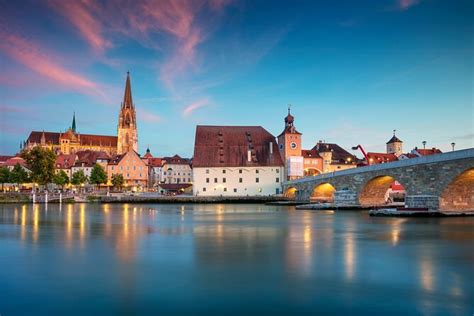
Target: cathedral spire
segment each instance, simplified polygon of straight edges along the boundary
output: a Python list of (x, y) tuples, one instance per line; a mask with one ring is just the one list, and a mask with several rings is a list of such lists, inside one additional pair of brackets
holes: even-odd
[(131, 89), (130, 77), (130, 73), (131, 72), (127, 71), (127, 75), (125, 91), (124, 95), (123, 106), (125, 108), (132, 108), (133, 110), (133, 103)]
[(73, 112), (73, 118), (71, 128), (74, 133), (76, 132), (76, 123), (75, 116), (75, 112)]

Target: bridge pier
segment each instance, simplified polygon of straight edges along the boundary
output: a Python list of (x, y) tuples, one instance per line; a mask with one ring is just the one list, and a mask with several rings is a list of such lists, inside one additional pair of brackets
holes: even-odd
[(359, 207), (360, 205), (357, 192), (356, 192), (352, 190), (336, 190), (334, 193), (334, 203), (336, 207)]
[(425, 208), (431, 210), (438, 210), (439, 208), (439, 197), (434, 195), (407, 195), (405, 198), (405, 207), (410, 208)]

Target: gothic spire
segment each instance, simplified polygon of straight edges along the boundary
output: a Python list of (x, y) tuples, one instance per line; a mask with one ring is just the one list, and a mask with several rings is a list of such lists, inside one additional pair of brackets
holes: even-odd
[(74, 111), (73, 116), (72, 124), (71, 128), (74, 133), (76, 132), (76, 124), (75, 117), (75, 113)]
[(124, 96), (123, 105), (121, 105), (125, 108), (133, 108), (133, 103), (131, 90), (130, 75), (129, 71), (127, 71), (127, 75), (125, 91)]

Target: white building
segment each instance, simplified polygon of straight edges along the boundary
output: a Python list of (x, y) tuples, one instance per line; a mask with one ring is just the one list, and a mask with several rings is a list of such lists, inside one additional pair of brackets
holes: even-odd
[(193, 163), (193, 194), (199, 196), (257, 196), (281, 194), (281, 184), (284, 174), (284, 165), (279, 152), (275, 137), (263, 128), (259, 126), (197, 126), (195, 140)]
[(162, 174), (160, 177), (160, 183), (175, 184), (192, 183), (192, 171), (190, 159), (183, 158), (176, 154), (171, 157), (163, 157), (162, 160), (162, 169), (161, 167)]

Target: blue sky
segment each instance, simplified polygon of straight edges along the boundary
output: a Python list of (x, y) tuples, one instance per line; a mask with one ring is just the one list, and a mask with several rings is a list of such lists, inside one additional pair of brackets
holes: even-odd
[(127, 70), (131, 71), (132, 91), (138, 117), (139, 149), (143, 153), (148, 145), (155, 156), (178, 154), (192, 156), (196, 124), (223, 125), (261, 125), (276, 136), (282, 131), (287, 104), (291, 103), (297, 129), (303, 134), (303, 147), (310, 148), (319, 140), (338, 143), (347, 148), (361, 143), (368, 151), (382, 151), (395, 128), (407, 151), (427, 140), (427, 146), (449, 151), (454, 140), (457, 149), (474, 147), (473, 79), (474, 65), (474, 6), (472, 1), (409, 0), (347, 1), (252, 1), (227, 0), (99, 1), (0, 1), (0, 154), (14, 154), (31, 130), (63, 131), (70, 126), (72, 112), (76, 112), (78, 132), (115, 135)]

